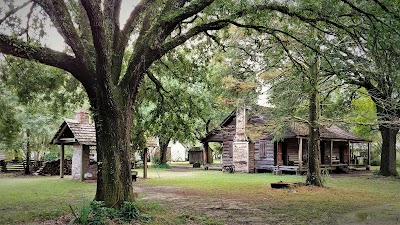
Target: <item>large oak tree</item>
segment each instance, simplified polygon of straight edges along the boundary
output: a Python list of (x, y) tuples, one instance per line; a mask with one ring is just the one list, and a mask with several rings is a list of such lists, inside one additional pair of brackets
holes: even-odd
[[(204, 10), (212, 4), (213, 0), (177, 1), (165, 1), (143, 0), (134, 7), (123, 28), (119, 22), (121, 6), (121, 0), (106, 0), (102, 1), (92, 0), (79, 1), (47, 0), (26, 1), (22, 6), (11, 6), (4, 17), (0, 18), (0, 24), (7, 27), (6, 21), (12, 19), (13, 14), (25, 6), (31, 7), (27, 16), (28, 20), (36, 8), (42, 10), (63, 38), (70, 49), (69, 53), (61, 52), (45, 47), (34, 41), (27, 35), (27, 40), (22, 40), (17, 33), (11, 33), (15, 30), (11, 27), (4, 33), (0, 33), (0, 52), (18, 57), (36, 61), (68, 71), (73, 76), (83, 84), (88, 96), (96, 127), (98, 162), (99, 166), (96, 195), (96, 200), (104, 200), (107, 206), (118, 207), (124, 201), (133, 200), (133, 195), (130, 168), (129, 150), (132, 118), (136, 97), (144, 75), (153, 62), (159, 59), (167, 52), (194, 36), (207, 30), (221, 29), (228, 23), (208, 16)], [(128, 64), (126, 70), (122, 70), (124, 52), (128, 45), (133, 46), (133, 51), (129, 56)], [(24, 33), (28, 34), (28, 28)], [(130, 41), (133, 36), (132, 44)]]
[[(119, 207), (123, 201), (129, 201), (133, 199), (132, 183), (130, 173), (130, 142), (132, 122), (138, 92), (145, 75), (154, 62), (158, 60), (171, 50), (197, 35), (203, 33), (210, 37), (214, 37), (210, 31), (220, 29), (230, 24), (236, 24), (233, 20), (251, 11), (264, 10), (283, 10), (274, 3), (261, 8), (248, 2), (219, 0), (143, 0), (134, 6), (124, 26), (120, 25), (121, 0), (87, 0), (83, 1), (43, 0), (28, 0), (17, 6), (14, 1), (5, 2), (9, 5), (1, 10), (6, 13), (0, 17), (0, 26), (3, 30), (0, 34), (0, 53), (35, 61), (67, 71), (82, 84), (88, 96), (95, 123), (97, 140), (98, 174), (96, 200), (102, 200), (110, 207)], [(67, 52), (61, 52), (42, 45), (36, 35), (43, 36), (46, 20), (49, 20), (63, 38), (68, 47)], [(26, 21), (21, 19), (18, 11), (27, 8)], [(124, 54), (128, 46), (132, 47), (132, 53)]]

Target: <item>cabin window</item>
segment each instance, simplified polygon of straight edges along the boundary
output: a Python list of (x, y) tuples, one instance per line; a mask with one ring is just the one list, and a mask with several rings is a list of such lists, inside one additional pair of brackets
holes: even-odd
[(260, 152), (260, 157), (264, 158), (267, 157), (267, 141), (263, 140), (261, 141), (260, 142), (260, 149), (259, 154)]

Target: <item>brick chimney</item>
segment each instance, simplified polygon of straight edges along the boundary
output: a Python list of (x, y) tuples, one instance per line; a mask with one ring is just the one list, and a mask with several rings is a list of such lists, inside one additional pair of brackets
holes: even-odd
[(75, 111), (75, 118), (79, 123), (84, 124), (89, 124), (89, 113), (83, 110), (79, 110)]

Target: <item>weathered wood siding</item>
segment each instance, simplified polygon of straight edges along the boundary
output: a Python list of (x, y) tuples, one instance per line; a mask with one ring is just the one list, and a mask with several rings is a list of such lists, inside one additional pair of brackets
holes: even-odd
[(287, 148), (287, 160), (286, 158), (287, 165), (293, 166), (295, 163), (293, 162), (297, 162), (298, 164), (298, 160), (299, 146), (298, 139), (289, 139), (285, 140)]
[(256, 141), (255, 142), (254, 149), (255, 166), (255, 170), (262, 169), (269, 169), (273, 167), (274, 165), (274, 144), (272, 140), (273, 139), (264, 139)]
[(235, 120), (234, 120), (230, 122), (226, 128), (225, 127), (222, 133), (223, 135), (223, 148), (222, 159), (223, 157), (222, 164), (224, 166), (228, 166), (233, 165), (233, 143), (235, 131), (235, 124), (236, 124)]
[(255, 171), (255, 144), (253, 142), (249, 142), (249, 173), (254, 173)]

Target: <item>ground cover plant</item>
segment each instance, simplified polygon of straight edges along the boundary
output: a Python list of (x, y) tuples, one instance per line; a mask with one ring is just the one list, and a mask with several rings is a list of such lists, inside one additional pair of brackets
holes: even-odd
[[(375, 176), (371, 173), (359, 175), (334, 175), (326, 176), (327, 188), (307, 187), (303, 186), (290, 189), (277, 190), (270, 188), (270, 183), (279, 181), (304, 182), (305, 177), (293, 175), (275, 176), (271, 174), (231, 174), (215, 171), (194, 170), (189, 168), (177, 168), (173, 165), (171, 169), (160, 169), (150, 168), (148, 172), (148, 180), (141, 179), (143, 169), (137, 169), (139, 178), (134, 185), (134, 190), (139, 196), (137, 201), (140, 212), (152, 219), (146, 224), (310, 224), (398, 224), (400, 220), (400, 192), (400, 179)], [(9, 224), (42, 224), (47, 221), (47, 224), (52, 224), (62, 216), (67, 217), (62, 221), (67, 222), (73, 219), (69, 206), (78, 209), (91, 201), (95, 188), (95, 184), (91, 183), (71, 181), (68, 177), (62, 180), (56, 177), (17, 177), (0, 175), (0, 221)]]

